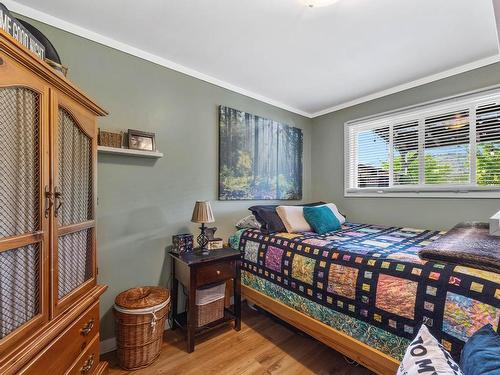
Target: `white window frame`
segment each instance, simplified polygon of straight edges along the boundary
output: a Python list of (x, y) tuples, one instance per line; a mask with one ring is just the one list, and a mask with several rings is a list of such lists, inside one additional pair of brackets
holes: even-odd
[[(481, 186), (475, 185), (476, 171), (476, 145), (475, 141), (476, 113), (475, 108), (483, 104), (487, 104), (493, 100), (500, 102), (500, 86), (494, 86), (488, 88), (469, 92), (404, 108), (346, 122), (344, 126), (344, 197), (411, 197), (434, 198), (500, 198), (500, 186)], [(357, 187), (357, 174), (355, 169), (349, 169), (352, 160), (357, 166), (356, 137), (350, 137), (351, 132), (356, 130), (376, 128), (383, 124), (390, 127), (389, 153), (392, 154), (393, 126), (409, 121), (419, 121), (419, 184), (384, 187), (362, 188)], [(424, 118), (453, 111), (459, 109), (469, 109), (470, 145), (470, 159), (471, 183), (461, 185), (423, 185), (424, 167), (423, 139), (424, 135)], [(393, 160), (389, 156), (389, 175), (391, 186), (393, 173), (392, 168)]]

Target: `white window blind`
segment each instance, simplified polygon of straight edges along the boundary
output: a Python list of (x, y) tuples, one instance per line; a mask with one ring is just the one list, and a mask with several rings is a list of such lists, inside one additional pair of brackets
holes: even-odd
[(476, 180), (478, 185), (489, 186), (500, 186), (500, 104), (493, 102), (478, 107), (476, 111)]
[(383, 140), (388, 137), (389, 131), (389, 127), (381, 127), (379, 128), (360, 132), (357, 137), (358, 161), (358, 185), (361, 187), (368, 187), (389, 186), (389, 174), (382, 168), (376, 168), (375, 166), (389, 165), (389, 151), (387, 142)]
[(429, 185), (466, 184), (470, 182), (470, 137), (469, 112), (466, 108), (460, 110), (454, 111), (425, 118), (424, 125), (424, 132), (425, 136), (424, 143), (424, 183)]
[(419, 136), (418, 121), (412, 121), (400, 124), (394, 124), (393, 129), (393, 185), (417, 185), (419, 182), (419, 173), (418, 142)]
[(500, 197), (500, 90), (490, 91), (471, 94), (442, 101), (350, 123), (346, 123), (345, 134), (346, 157), (345, 164), (345, 195), (382, 195), (455, 196), (459, 194), (472, 197)]

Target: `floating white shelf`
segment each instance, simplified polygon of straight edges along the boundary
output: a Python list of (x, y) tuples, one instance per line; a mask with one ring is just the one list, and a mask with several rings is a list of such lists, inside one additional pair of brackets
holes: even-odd
[(161, 158), (164, 156), (163, 153), (156, 151), (147, 151), (130, 149), (122, 148), (118, 148), (103, 146), (98, 146), (98, 153), (110, 154), (121, 155), (141, 157), (148, 158)]

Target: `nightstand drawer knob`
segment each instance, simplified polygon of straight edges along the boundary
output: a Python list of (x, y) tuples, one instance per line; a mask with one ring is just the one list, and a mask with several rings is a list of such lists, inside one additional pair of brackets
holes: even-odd
[(220, 269), (219, 271), (218, 269), (216, 272), (217, 275), (220, 275), (221, 273)]

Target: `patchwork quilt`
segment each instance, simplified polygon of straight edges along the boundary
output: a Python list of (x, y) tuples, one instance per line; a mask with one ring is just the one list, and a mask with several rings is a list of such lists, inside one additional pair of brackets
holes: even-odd
[(500, 274), (454, 264), (423, 261), (417, 255), (419, 250), (441, 236), (442, 232), (351, 223), (345, 223), (340, 230), (322, 235), (308, 232), (299, 234), (286, 233), (264, 234), (255, 229), (239, 230), (230, 240), (233, 247), (243, 251), (242, 272), (242, 283), (357, 339), (401, 361), (407, 346), (423, 322), (443, 345), (457, 358), (466, 340), (477, 330), (489, 322), (498, 331), (500, 315)]

